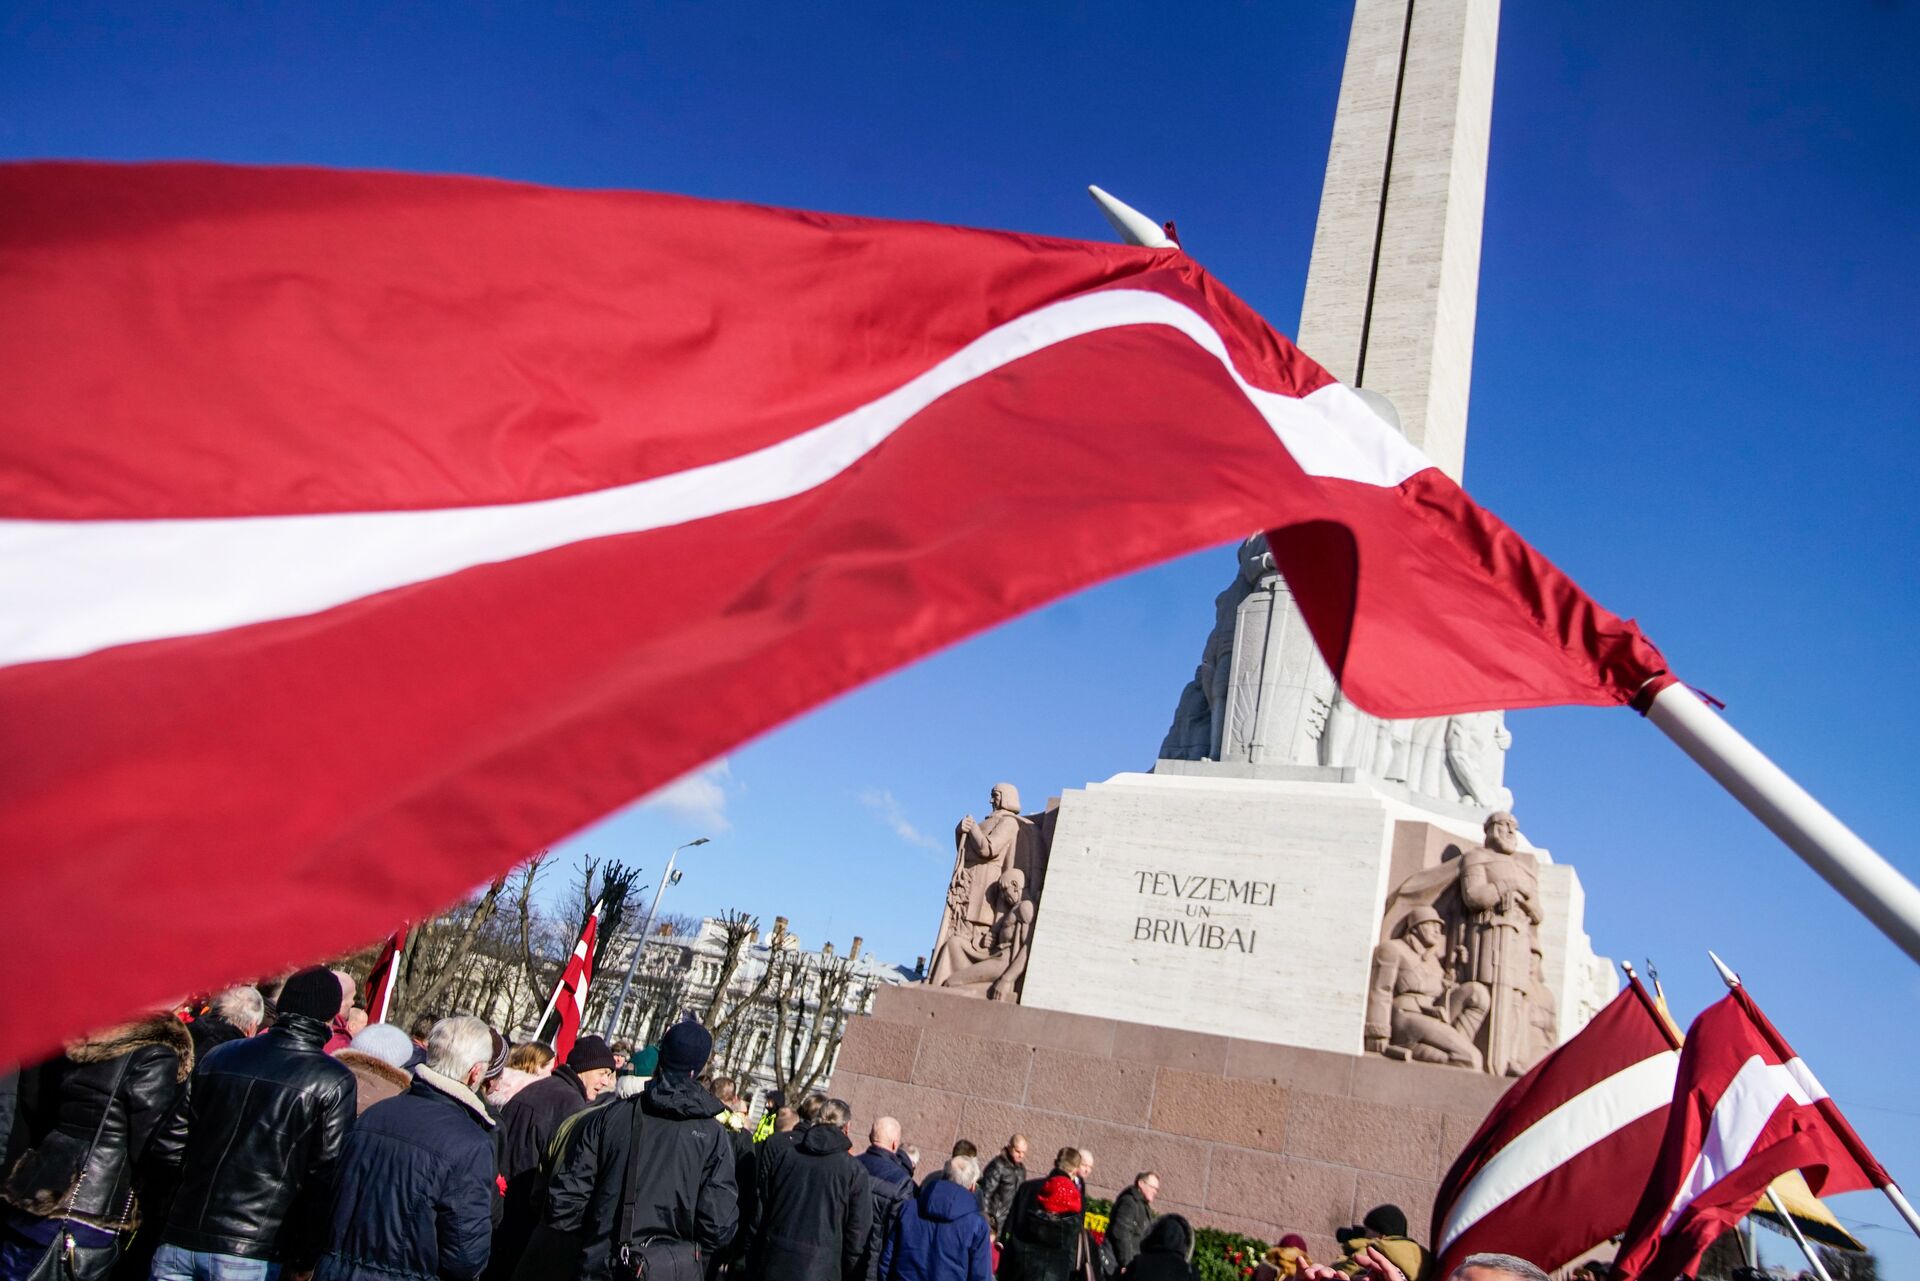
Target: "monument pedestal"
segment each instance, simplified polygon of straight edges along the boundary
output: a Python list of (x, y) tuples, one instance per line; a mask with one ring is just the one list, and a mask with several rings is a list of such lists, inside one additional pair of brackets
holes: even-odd
[(1072, 1145), (1094, 1153), (1093, 1191), (1110, 1199), (1140, 1171), (1155, 1170), (1163, 1185), (1154, 1209), (1271, 1241), (1290, 1231), (1303, 1232), (1316, 1259), (1339, 1257), (1333, 1234), (1385, 1201), (1403, 1206), (1422, 1237), (1440, 1177), (1509, 1082), (1465, 1069), (1412, 1064), (978, 999), (922, 986), (879, 989), (872, 1014), (850, 1020), (830, 1088), (853, 1105), (852, 1133), (863, 1134), (877, 1116), (894, 1115), (930, 1173), (958, 1137), (973, 1141), (985, 1161), (1017, 1131), (1030, 1138), (1029, 1175), (1040, 1178), (1057, 1148)]
[[(1441, 865), (1449, 849), (1479, 844), (1484, 811), (1416, 795), (1403, 785), (1372, 778), (1354, 769), (1290, 765), (1161, 761), (1153, 774), (1125, 774), (1063, 794), (1054, 813), (1046, 890), (1035, 927), (1021, 1002), (1030, 1007), (1169, 1026), (1344, 1054), (1362, 1053), (1372, 955), (1382, 936), (1388, 893), (1416, 872)], [(1537, 851), (1544, 922), (1539, 929), (1544, 973), (1560, 1014), (1558, 1037), (1569, 1037), (1618, 990), (1610, 966), (1594, 955), (1583, 927), (1584, 895), (1574, 870)]]

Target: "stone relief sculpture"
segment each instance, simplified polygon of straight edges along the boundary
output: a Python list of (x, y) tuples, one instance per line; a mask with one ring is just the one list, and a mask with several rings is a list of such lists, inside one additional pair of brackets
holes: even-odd
[[(1375, 950), (1367, 1023), (1367, 1049), (1393, 1057), (1476, 1066), (1496, 1075), (1520, 1075), (1557, 1039), (1558, 1015), (1540, 967), (1540, 897), (1537, 859), (1521, 846), (1516, 819), (1506, 811), (1494, 811), (1485, 822), (1482, 842), (1406, 879), (1390, 896), (1386, 911), (1390, 938)], [(1479, 1061), (1470, 1063), (1447, 1034), (1456, 1033), (1471, 1044)]]
[(1419, 906), (1407, 914), (1398, 936), (1379, 945), (1374, 953), (1365, 1029), (1366, 1049), (1390, 1057), (1481, 1068), (1483, 1058), (1473, 1040), (1485, 1015), (1486, 995), (1476, 984), (1457, 984), (1439, 957), (1445, 946), (1446, 923), (1432, 907)]
[(1238, 551), (1238, 571), (1233, 582), (1215, 598), (1216, 621), (1204, 644), (1201, 659), (1194, 676), (1181, 693), (1174, 720), (1159, 750), (1160, 758), (1184, 760), (1219, 759), (1231, 684), (1232, 662), (1242, 603), (1276, 570), (1263, 533), (1244, 540)]
[(991, 790), (991, 812), (979, 822), (968, 814), (956, 828), (956, 862), (927, 981), (930, 985), (979, 994), (995, 1000), (1016, 1000), (1019, 981), (1024, 974), (1036, 908), (1034, 891), (1038, 881), (1039, 841), (1033, 822), (1022, 815), (1018, 790), (1010, 783), (1000, 783)]
[(934, 985), (956, 990), (983, 990), (989, 1000), (1012, 1001), (1016, 996), (1018, 984), (1025, 972), (1036, 905), (1026, 897), (1025, 875), (1016, 866), (991, 885), (990, 894), (998, 913), (984, 944), (967, 931), (949, 931), (932, 970)]
[(1357, 768), (1377, 778), (1404, 783), (1418, 795), (1484, 808), (1506, 809), (1513, 800), (1503, 785), (1505, 754), (1512, 741), (1500, 711), (1410, 720), (1383, 720), (1357, 709), (1342, 696), (1317, 649), (1261, 534), (1239, 546), (1235, 579), (1215, 600), (1216, 617), (1193, 677), (1182, 690), (1172, 722), (1158, 753), (1162, 759), (1241, 761)]

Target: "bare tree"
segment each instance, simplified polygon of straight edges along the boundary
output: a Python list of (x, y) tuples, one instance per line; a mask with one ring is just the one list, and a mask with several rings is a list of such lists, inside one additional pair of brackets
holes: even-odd
[(539, 876), (544, 869), (549, 851), (543, 850), (527, 861), (518, 871), (514, 884), (513, 904), (518, 928), (519, 957), (528, 988), (537, 993), (546, 983), (536, 959), (535, 945), (536, 929), (533, 901)]
[(464, 906), (426, 921), (418, 930), (414, 946), (409, 949), (405, 980), (399, 993), (407, 1014), (431, 1012), (451, 981), (460, 976), (480, 928), (493, 917), (507, 880), (504, 876), (493, 881), (485, 891)]
[[(771, 985), (774, 1025), (772, 1070), (778, 1087), (789, 1100), (803, 1096), (827, 1073), (843, 1036), (849, 1006), (858, 978), (854, 957), (835, 957), (830, 943), (814, 958), (791, 946), (771, 954), (768, 965), (777, 971)], [(868, 992), (864, 983), (852, 1003), (864, 1003)]]
[[(703, 1022), (713, 1037), (716, 1063), (736, 1076), (751, 1059), (750, 1046), (765, 1023), (765, 1000), (776, 974), (775, 963), (785, 948), (785, 918), (778, 918), (768, 948), (768, 962), (751, 984), (735, 982), (759, 935), (758, 917), (729, 910), (720, 919), (724, 942), (718, 977), (704, 1013)], [(755, 1015), (743, 1023), (743, 1016)]]

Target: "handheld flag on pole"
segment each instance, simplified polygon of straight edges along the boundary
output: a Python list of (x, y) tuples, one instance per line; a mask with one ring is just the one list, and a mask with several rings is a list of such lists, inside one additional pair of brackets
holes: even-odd
[(409, 928), (403, 924), (387, 941), (369, 974), (367, 1000), (367, 1008), (370, 1022), (383, 1023), (389, 1021), (393, 996), (398, 984), (399, 970), (408, 940)]
[(1692, 1271), (1709, 1244), (1749, 1212), (1776, 1177), (1800, 1170), (1816, 1196), (1894, 1185), (1814, 1075), (1724, 966), (1731, 993), (1701, 1014), (1687, 1032), (1659, 1157), (1614, 1264), (1617, 1281), (1668, 1281)]
[(1630, 974), (1627, 987), (1579, 1033), (1546, 1056), (1506, 1091), (1446, 1174), (1434, 1204), (1431, 1234), (1439, 1276), (1447, 1275), (1470, 1254), (1495, 1250), (1519, 1254), (1552, 1271), (1625, 1229), (1632, 1218), (1646, 1174), (1659, 1151), (1678, 1061), (1677, 1041), (1638, 979)]
[(536, 1028), (536, 1036), (543, 1030), (549, 1018), (558, 1015), (557, 1026), (549, 1041), (557, 1060), (564, 1062), (581, 1030), (587, 995), (592, 980), (595, 941), (602, 904), (596, 901), (583, 927), (581, 934), (561, 974), (547, 1008)]

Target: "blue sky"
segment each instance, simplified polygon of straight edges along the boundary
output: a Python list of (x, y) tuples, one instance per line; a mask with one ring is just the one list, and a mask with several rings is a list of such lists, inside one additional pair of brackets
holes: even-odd
[[(1618, 612), (1637, 616), (1684, 676), (1728, 701), (1732, 720), (1912, 876), (1920, 815), (1914, 478), (1920, 471), (1920, 379), (1914, 301), (1920, 294), (1920, 7), (1841, 0), (1826, 5), (1509, 4), (1503, 16), (1467, 471), (1467, 487)], [(311, 163), (482, 174), (564, 185), (646, 188), (850, 212), (1104, 237), (1082, 185), (1095, 181), (1181, 228), (1186, 247), (1285, 331), (1297, 317), (1350, 9), (1332, 4), (629, 5), (504, 6), (0, 5), (0, 155)], [(950, 858), (951, 825), (1006, 777), (1030, 800), (1150, 763), (1232, 561), (1214, 551), (1067, 600), (861, 691), (746, 748), (671, 798), (594, 827), (566, 847), (658, 865), (671, 845), (707, 834), (669, 908), (786, 914), (808, 941), (862, 934), (880, 954), (909, 963), (929, 948)], [(1718, 995), (1703, 949), (1727, 956), (1893, 1170), (1920, 1185), (1920, 973), (1650, 729), (1626, 712), (1517, 713), (1509, 775), (1528, 834), (1580, 869), (1599, 951), (1657, 963), (1683, 1016)], [(1894, 1275), (1920, 1275), (1920, 1249), (1904, 1234), (1866, 1229)], [(1846, 1198), (1852, 1220), (1895, 1222), (1877, 1197)]]

